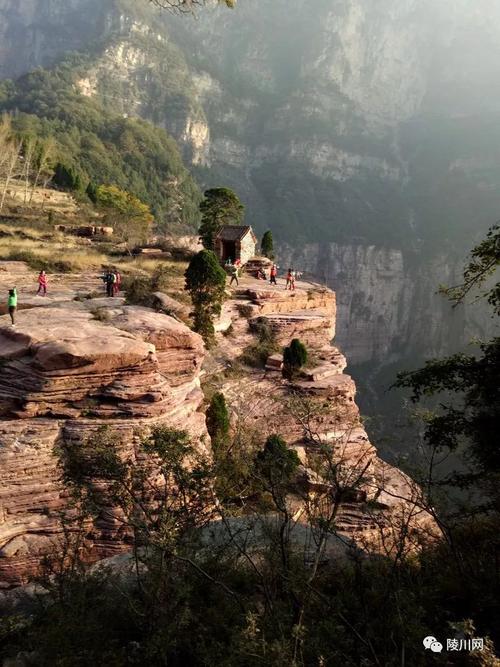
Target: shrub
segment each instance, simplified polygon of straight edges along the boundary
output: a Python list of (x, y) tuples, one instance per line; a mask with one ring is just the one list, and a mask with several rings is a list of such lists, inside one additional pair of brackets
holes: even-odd
[(207, 429), (212, 439), (214, 450), (220, 448), (228, 438), (230, 423), (229, 414), (224, 396), (221, 392), (217, 392), (212, 398), (206, 413), (206, 417)]
[(279, 349), (276, 339), (272, 330), (267, 322), (260, 322), (255, 328), (258, 338), (257, 342), (246, 347), (241, 357), (242, 362), (252, 367), (263, 368), (265, 365), (269, 356), (277, 352)]
[(283, 376), (288, 379), (292, 379), (306, 363), (308, 356), (307, 349), (299, 339), (293, 339), (290, 346), (284, 348), (283, 353)]
[(151, 282), (151, 277), (145, 275), (141, 276), (136, 275), (134, 276), (125, 276), (122, 280), (122, 287), (126, 294), (126, 303), (133, 305), (141, 305), (147, 307), (152, 307), (154, 300)]

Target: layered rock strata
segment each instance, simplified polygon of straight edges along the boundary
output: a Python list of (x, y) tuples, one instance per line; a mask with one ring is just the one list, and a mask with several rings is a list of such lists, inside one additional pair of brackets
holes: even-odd
[[(129, 449), (132, 456), (141, 430), (157, 423), (187, 429), (203, 448), (206, 435), (205, 416), (198, 411), (202, 398), (199, 378), (205, 351), (201, 338), (174, 318), (144, 308), (124, 306), (121, 299), (95, 299), (81, 302), (61, 302), (18, 312), (15, 328), (11, 326), (8, 316), (0, 317), (0, 588), (22, 583), (37, 567), (40, 557), (55, 545), (61, 533), (60, 514), (68, 508), (68, 491), (61, 484), (56, 450), (61, 447), (79, 447), (102, 426), (108, 426)], [(126, 548), (126, 534), (109, 507), (88, 530), (87, 541), (88, 557), (94, 559), (110, 556)]]
[(335, 523), (337, 533), (360, 544), (391, 553), (403, 533), (408, 548), (413, 548), (425, 534), (435, 534), (433, 523), (427, 512), (422, 509), (421, 490), (403, 472), (380, 459), (364, 428), (355, 399), (356, 387), (351, 377), (345, 373), (346, 359), (331, 342), (335, 331), (336, 306), (334, 293), (317, 285), (298, 283), (296, 292), (285, 291), (282, 286), (268, 289), (261, 286), (247, 278), (235, 294), (235, 300), (225, 306), (225, 319), (229, 318), (232, 324), (229, 334), (220, 337), (220, 348), (233, 356), (253, 342), (259, 324), (267, 323), (280, 346), (288, 344), (294, 337), (306, 342), (311, 362), (296, 379), (290, 382), (282, 378), (279, 354), (271, 355), (264, 371), (248, 369), (244, 376), (228, 377), (220, 386), (233, 410), (234, 417), (263, 438), (278, 432), (299, 455), (302, 465), (298, 483), (305, 490), (314, 495), (327, 490), (333, 479), (326, 482), (318, 473), (318, 463), (323, 455), (325, 445), (332, 447), (335, 483), (345, 491)]

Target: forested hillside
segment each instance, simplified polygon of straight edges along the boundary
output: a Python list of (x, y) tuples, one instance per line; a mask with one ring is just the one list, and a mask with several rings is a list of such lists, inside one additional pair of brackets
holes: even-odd
[(13, 115), (13, 126), (20, 134), (54, 140), (52, 162), (61, 164), (77, 173), (82, 191), (89, 185), (114, 184), (132, 193), (150, 205), (156, 217), (159, 228), (179, 231), (196, 228), (198, 220), (199, 189), (183, 163), (177, 144), (164, 130), (138, 118), (128, 118), (105, 109), (98, 97), (89, 98), (83, 95), (74, 83), (88, 62), (83, 58), (74, 58), (51, 71), (39, 69), (16, 80), (0, 82), (0, 111)]

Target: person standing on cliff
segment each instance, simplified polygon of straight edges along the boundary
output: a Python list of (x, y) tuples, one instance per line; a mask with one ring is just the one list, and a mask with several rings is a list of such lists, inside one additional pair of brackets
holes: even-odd
[(288, 289), (293, 289), (291, 288), (292, 280), (292, 275), (293, 273), (291, 268), (289, 268), (287, 272), (285, 290)]
[(38, 288), (37, 295), (38, 295), (43, 292), (43, 296), (46, 296), (47, 292), (47, 286), (48, 282), (46, 273), (43, 269), (39, 274), (38, 279)]
[(119, 293), (120, 292), (122, 279), (120, 272), (117, 270), (114, 271), (115, 281), (113, 287), (113, 291), (115, 297)]
[(277, 268), (276, 264), (273, 264), (270, 270), (270, 284), (278, 285), (277, 284), (276, 278), (277, 276)]
[(231, 274), (230, 286), (232, 285), (235, 280), (237, 286), (239, 285), (238, 276), (238, 269), (235, 265), (231, 265), (229, 268), (230, 276)]
[(116, 280), (116, 276), (115, 275), (111, 270), (112, 269), (108, 269), (105, 279), (106, 289), (106, 293), (108, 297), (113, 297), (114, 295), (114, 285)]
[(18, 299), (17, 292), (17, 288), (15, 287), (9, 290), (8, 303), (8, 311), (11, 319), (12, 325), (15, 325), (15, 315), (17, 308)]

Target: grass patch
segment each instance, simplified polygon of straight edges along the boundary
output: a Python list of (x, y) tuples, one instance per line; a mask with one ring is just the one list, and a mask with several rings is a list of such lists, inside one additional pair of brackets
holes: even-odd
[(239, 359), (240, 362), (249, 366), (257, 368), (264, 368), (269, 356), (281, 350), (277, 342), (272, 330), (267, 322), (263, 322), (256, 325), (255, 330), (257, 334), (257, 342), (246, 347)]
[(35, 270), (45, 270), (52, 273), (58, 273), (81, 272), (97, 268), (106, 262), (106, 256), (97, 252), (87, 245), (82, 245), (75, 240), (56, 234), (51, 235), (45, 231), (28, 228), (18, 229), (0, 225), (0, 259), (10, 261), (22, 261)]
[[(176, 298), (178, 298), (177, 294), (182, 294), (179, 290), (179, 282), (182, 278), (182, 286), (184, 279), (184, 264), (167, 261), (168, 262), (155, 262), (151, 265), (146, 265), (150, 269), (151, 273), (146, 272), (143, 262), (142, 267), (143, 274), (125, 275), (123, 279), (123, 288), (126, 293), (126, 302), (133, 305), (141, 305), (149, 307), (153, 307), (155, 302), (154, 292), (160, 292), (169, 293), (176, 292)], [(151, 262), (151, 260), (145, 260), (145, 262)]]

